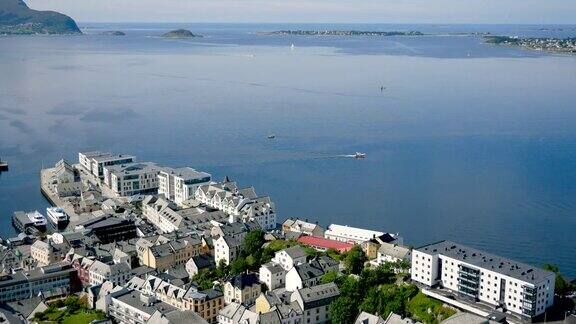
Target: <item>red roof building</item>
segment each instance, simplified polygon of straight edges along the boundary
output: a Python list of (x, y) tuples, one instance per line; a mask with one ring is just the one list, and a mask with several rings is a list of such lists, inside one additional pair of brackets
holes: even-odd
[(342, 252), (346, 252), (350, 250), (354, 245), (349, 243), (328, 239), (323, 237), (311, 236), (301, 236), (297, 241), (305, 245), (309, 246), (318, 250), (324, 251), (329, 249), (333, 249)]

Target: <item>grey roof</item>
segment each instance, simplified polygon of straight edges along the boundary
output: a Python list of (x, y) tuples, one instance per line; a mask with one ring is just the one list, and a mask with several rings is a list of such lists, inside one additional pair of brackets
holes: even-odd
[(280, 273), (286, 271), (280, 265), (276, 264), (273, 262), (269, 262), (261, 266), (264, 267), (265, 267), (273, 274)]
[(463, 245), (449, 241), (441, 241), (417, 248), (416, 250), (422, 252), (429, 254), (441, 254), (451, 258), (456, 259), (469, 264), (492, 271), (520, 280), (535, 284), (540, 282), (544, 279), (554, 275), (553, 273), (530, 265), (495, 255)]
[(3, 308), (11, 311), (12, 313), (21, 314), (26, 318), (36, 309), (40, 303), (44, 303), (41, 297), (33, 297), (31, 298), (25, 299), (17, 301), (9, 302), (1, 306)]
[(330, 304), (332, 300), (339, 296), (340, 292), (338, 288), (335, 283), (331, 282), (332, 283), (323, 284), (305, 288), (299, 289), (297, 292), (301, 297), (304, 303), (304, 309), (308, 309)]
[(490, 324), (494, 323), (495, 324), (499, 322), (493, 321), (492, 321), (483, 317), (473, 314), (464, 312), (460, 312), (441, 322), (443, 324)]
[(288, 248), (284, 249), (285, 252), (293, 259), (298, 259), (304, 257), (308, 256), (307, 255), (306, 251), (299, 245), (295, 245), (295, 246)]
[(159, 301), (151, 304), (147, 304), (143, 303), (140, 297), (141, 293), (135, 290), (129, 290), (125, 288), (117, 292), (111, 294), (112, 297), (124, 303), (151, 315), (158, 310), (165, 314), (178, 309), (166, 303)]
[(298, 265), (294, 266), (294, 267), (303, 281), (315, 278), (320, 277), (326, 273), (321, 269), (314, 266), (308, 263)]
[(211, 175), (205, 172), (198, 171), (192, 168), (188, 167), (183, 167), (181, 168), (164, 168), (163, 171), (164, 172), (168, 174), (174, 175), (185, 180), (200, 179), (209, 178), (212, 176)]
[(360, 313), (356, 319), (354, 324), (384, 324), (386, 323), (384, 319), (382, 317), (368, 313), (364, 311)]
[(403, 246), (397, 245), (395, 244), (385, 243), (380, 246), (380, 247), (378, 251), (380, 253), (394, 257), (394, 258), (403, 259), (407, 258), (410, 253), (410, 249)]
[(245, 287), (252, 286), (256, 284), (259, 284), (259, 279), (256, 273), (242, 273), (233, 277), (230, 281), (231, 285), (235, 287), (240, 289), (244, 289)]

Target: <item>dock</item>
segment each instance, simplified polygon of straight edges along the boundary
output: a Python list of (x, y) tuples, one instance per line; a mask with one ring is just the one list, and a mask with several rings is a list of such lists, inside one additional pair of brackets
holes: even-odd
[(46, 169), (42, 169), (40, 173), (41, 193), (53, 207), (59, 207), (63, 209), (65, 213), (69, 216), (69, 223), (64, 230), (70, 230), (75, 228), (76, 224), (84, 220), (80, 215), (75, 212), (74, 206), (70, 203), (61, 199), (53, 190), (50, 185), (50, 184), (54, 170), (54, 168), (48, 168)]

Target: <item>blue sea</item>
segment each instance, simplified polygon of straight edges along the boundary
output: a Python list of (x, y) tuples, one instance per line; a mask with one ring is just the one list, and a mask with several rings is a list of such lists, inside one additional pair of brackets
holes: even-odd
[[(167, 166), (191, 166), (211, 173), (217, 180), (227, 175), (242, 186), (254, 186), (260, 195), (270, 195), (276, 204), (279, 218), (300, 217), (326, 224), (335, 223), (400, 233), (411, 246), (447, 239), (539, 266), (545, 263), (557, 264), (566, 275), (576, 277), (576, 57), (484, 44), (479, 33), (536, 37), (576, 37), (576, 26), (504, 25), (346, 25), (230, 24), (82, 24), (83, 36), (0, 37), (0, 156), (10, 162), (10, 172), (0, 174), (0, 235), (5, 238), (16, 235), (9, 222), (14, 210), (44, 210), (48, 205), (39, 191), (39, 170), (63, 158), (76, 161), (78, 151), (99, 150), (134, 154), (142, 161), (154, 161)], [(370, 37), (324, 37), (271, 35), (266, 32), (286, 29), (345, 29), (391, 31), (422, 31), (424, 36)], [(159, 35), (176, 28), (185, 28), (205, 37), (184, 40), (164, 39)], [(345, 157), (357, 151), (368, 154), (364, 160)], [(100, 35), (109, 30), (122, 30), (127, 36)], [(275, 141), (266, 137), (274, 132)]]

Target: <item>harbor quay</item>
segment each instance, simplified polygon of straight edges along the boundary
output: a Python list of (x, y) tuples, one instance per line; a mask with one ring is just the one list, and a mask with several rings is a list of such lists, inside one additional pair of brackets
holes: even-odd
[[(408, 312), (369, 313), (355, 308), (350, 323), (426, 323), (433, 317), (435, 323), (521, 323), (536, 322), (552, 313), (559, 295), (555, 291), (557, 273), (450, 241), (442, 241), (411, 248), (400, 233), (389, 230), (360, 228), (339, 224), (322, 225), (304, 218), (277, 216), (275, 202), (269, 196), (258, 194), (255, 188), (241, 186), (227, 176), (220, 181), (213, 180), (212, 174), (186, 166), (175, 168), (137, 160), (137, 156), (94, 151), (79, 153), (76, 164), (63, 159), (40, 172), (40, 190), (52, 206), (45, 211), (20, 211), (14, 213), (13, 224), (22, 234), (1, 242), (0, 303), (15, 303), (35, 297), (34, 303), (50, 304), (71, 295), (86, 297), (88, 308), (112, 321), (120, 323), (182, 323), (177, 320), (185, 315), (189, 323), (343, 323), (337, 308), (344, 301), (350, 302), (349, 290), (341, 289), (346, 281), (376, 280), (387, 289), (409, 289), (403, 296)], [(380, 294), (378, 289), (361, 293), (357, 305), (368, 303), (370, 294)], [(416, 312), (416, 302), (436, 305), (425, 314)], [(8, 314), (19, 317), (17, 309)], [(36, 285), (43, 282), (40, 294)]]

